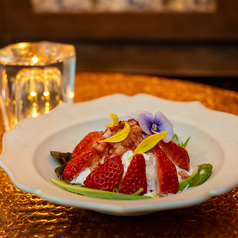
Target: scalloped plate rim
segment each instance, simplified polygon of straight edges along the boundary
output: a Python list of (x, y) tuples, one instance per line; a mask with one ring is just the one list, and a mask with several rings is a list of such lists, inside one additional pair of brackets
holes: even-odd
[[(85, 199), (78, 203), (74, 200), (66, 199), (62, 195), (60, 198), (44, 191), (44, 187), (40, 188), (34, 189), (17, 180), (13, 174), (16, 173), (15, 168), (9, 168), (7, 156), (11, 157), (11, 150), (8, 146), (8, 142), (12, 137), (12, 141), (16, 136), (20, 136), (24, 135), (29, 136), (36, 131), (42, 129), (41, 126), (34, 129), (35, 125), (46, 121), (49, 122), (64, 111), (74, 114), (73, 110), (76, 108), (84, 109), (89, 106), (95, 107), (101, 104), (105, 105), (105, 104), (109, 99), (111, 103), (118, 101), (128, 101), (131, 106), (132, 102), (139, 100), (141, 101), (146, 100), (160, 104), (165, 104), (173, 108), (176, 104), (176, 108), (181, 107), (186, 109), (178, 119), (182, 118), (186, 115), (189, 115), (188, 109), (192, 111), (195, 109), (201, 113), (223, 117), (229, 119), (233, 122), (238, 122), (238, 117), (234, 115), (209, 109), (204, 106), (198, 101), (182, 102), (174, 101), (170, 101), (146, 94), (138, 94), (134, 96), (127, 96), (123, 94), (115, 94), (80, 103), (68, 104), (63, 103), (53, 110), (48, 114), (42, 115), (36, 118), (31, 118), (20, 121), (16, 129), (6, 132), (3, 137), (3, 151), (0, 157), (0, 165), (7, 173), (14, 184), (20, 189), (27, 192), (35, 194), (50, 201), (64, 205), (94, 210), (102, 213), (116, 215), (140, 215), (154, 212), (162, 210), (179, 208), (198, 204), (205, 201), (211, 197), (222, 194), (231, 190), (238, 185), (238, 176), (231, 180), (226, 182), (226, 186), (220, 187), (218, 186), (201, 192), (200, 196), (191, 196), (192, 192), (186, 191), (186, 192), (190, 197), (190, 199), (181, 199), (176, 202), (176, 196), (181, 198), (180, 194), (160, 200), (157, 204), (153, 198), (153, 202), (139, 201), (141, 202), (134, 202), (129, 205), (124, 201), (111, 201), (100, 199), (101, 200), (91, 198)], [(61, 128), (59, 123), (52, 130), (42, 134), (42, 138), (49, 136), (51, 132), (55, 133), (60, 130), (65, 129), (70, 126), (75, 126), (79, 122), (76, 120), (72, 120), (69, 125), (65, 125)], [(100, 119), (105, 118), (105, 115), (96, 112), (96, 119)], [(49, 185), (44, 181), (37, 181), (41, 184), (46, 187)], [(69, 194), (71, 193), (61, 190), (65, 193)], [(122, 109), (118, 110), (122, 113)], [(40, 176), (36, 177), (40, 180)], [(49, 187), (53, 187), (51, 183)]]

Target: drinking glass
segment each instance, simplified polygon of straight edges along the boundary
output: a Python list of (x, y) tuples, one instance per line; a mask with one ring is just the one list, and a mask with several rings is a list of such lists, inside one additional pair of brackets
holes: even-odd
[(41, 42), (19, 43), (10, 45), (0, 49), (0, 99), (1, 109), (3, 117), (5, 130), (9, 130), (14, 128), (20, 120), (30, 117), (35, 117), (43, 113), (47, 113), (58, 105), (63, 102), (72, 103), (74, 98), (74, 88), (76, 57), (74, 45), (43, 41)]

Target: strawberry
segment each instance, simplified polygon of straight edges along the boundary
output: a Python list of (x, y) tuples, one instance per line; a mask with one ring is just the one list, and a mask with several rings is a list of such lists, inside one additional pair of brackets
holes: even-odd
[(178, 189), (178, 184), (179, 186), (178, 180), (177, 171), (175, 166), (172, 161), (171, 161), (163, 150), (157, 146), (156, 146), (154, 150), (155, 151), (156, 167), (157, 171), (157, 175), (159, 190), (160, 193), (163, 194), (173, 193), (173, 194), (177, 193)]
[(147, 192), (147, 187), (146, 170), (146, 166), (144, 156), (141, 154), (136, 154), (132, 159), (126, 173), (124, 178), (121, 184), (119, 191), (119, 193), (130, 194), (134, 193), (135, 192), (140, 188), (143, 188), (143, 192), (140, 193), (141, 196)]
[(124, 168), (120, 157), (116, 156), (111, 158), (106, 162), (98, 167), (98, 168), (94, 170), (89, 174), (84, 182), (85, 187), (86, 187), (99, 190), (112, 191), (115, 189), (118, 189), (124, 172)]
[(97, 152), (98, 151), (94, 148), (90, 148), (92, 149), (84, 153), (78, 155), (72, 159), (67, 163), (63, 172), (62, 178), (65, 180), (69, 180), (70, 181), (74, 179), (77, 175), (87, 167), (91, 167), (92, 164), (99, 164), (100, 159), (101, 159)]
[(187, 150), (183, 148), (175, 143), (171, 141), (167, 143), (161, 140), (159, 143), (159, 144), (163, 150), (164, 150), (167, 155), (178, 167), (187, 171), (189, 171), (189, 169), (190, 159)]
[(77, 144), (72, 153), (71, 158), (72, 160), (83, 153), (85, 153), (90, 150), (93, 146), (93, 144), (100, 140), (102, 135), (102, 132), (94, 131), (89, 133)]
[(87, 167), (91, 167), (92, 165), (96, 168), (99, 163), (100, 157), (97, 151), (93, 146), (93, 144), (97, 142), (101, 138), (102, 132), (95, 131), (87, 134), (76, 146), (73, 151), (71, 156), (71, 160), (67, 163), (62, 175), (63, 180), (68, 180), (70, 181), (74, 179), (79, 173)]

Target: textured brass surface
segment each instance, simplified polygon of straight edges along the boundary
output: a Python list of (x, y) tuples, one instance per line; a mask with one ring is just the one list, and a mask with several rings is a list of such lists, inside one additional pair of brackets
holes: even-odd
[[(238, 227), (238, 192), (237, 188), (226, 194), (212, 198), (202, 204), (186, 208), (159, 212), (148, 215), (133, 217), (121, 217), (111, 216), (72, 207), (61, 206), (50, 203), (36, 196), (21, 191), (14, 186), (5, 172), (0, 168), (0, 237), (82, 237), (95, 238), (108, 237), (112, 238), (141, 237), (231, 237), (237, 237)], [(146, 93), (170, 100), (181, 101), (190, 101), (199, 100), (205, 106), (212, 109), (232, 113), (238, 115), (238, 93), (237, 93), (199, 84), (177, 80), (166, 79), (154, 77), (117, 74), (91, 73), (78, 73), (76, 76), (75, 89), (75, 102), (80, 102), (97, 98), (106, 95), (117, 93), (123, 93), (129, 95), (133, 95), (139, 93)], [(0, 132), (2, 137), (4, 131), (2, 117), (0, 119)], [(2, 142), (0, 142), (0, 148), (2, 148)]]

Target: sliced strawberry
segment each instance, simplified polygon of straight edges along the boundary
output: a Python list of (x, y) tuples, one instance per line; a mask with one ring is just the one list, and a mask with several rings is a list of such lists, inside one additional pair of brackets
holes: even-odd
[(163, 150), (164, 150), (167, 155), (178, 167), (187, 171), (189, 171), (190, 164), (190, 160), (187, 150), (183, 148), (175, 143), (171, 141), (167, 143), (161, 140), (159, 143), (159, 144)]
[(142, 195), (146, 193), (147, 191), (147, 187), (146, 170), (146, 166), (144, 156), (141, 154), (136, 154), (132, 159), (126, 173), (119, 190), (119, 193), (130, 194), (134, 193), (134, 192), (138, 191), (139, 188), (143, 188), (143, 192), (139, 195)]
[(103, 133), (104, 132), (93, 131), (95, 132), (91, 132), (84, 137), (76, 146), (73, 151), (71, 157), (72, 160), (83, 153), (87, 153), (86, 152), (90, 151), (93, 146), (93, 144), (100, 140)]
[(173, 193), (173, 194), (177, 193), (178, 189), (179, 182), (178, 181), (177, 171), (175, 166), (171, 160), (170, 160), (166, 154), (161, 148), (157, 147), (156, 146), (154, 150), (155, 152), (156, 164), (157, 170), (157, 174), (159, 190), (159, 193), (164, 194)]
[(100, 159), (101, 159), (97, 152), (98, 151), (94, 148), (90, 148), (92, 149), (84, 153), (82, 153), (72, 159), (67, 163), (62, 176), (64, 180), (69, 180), (69, 181), (73, 180), (75, 176), (76, 176), (87, 167), (95, 166), (95, 164), (99, 164)]
[(120, 157), (115, 156), (111, 158), (106, 162), (98, 167), (98, 168), (94, 170), (89, 174), (84, 182), (85, 187), (86, 187), (99, 190), (112, 191), (115, 189), (118, 189), (123, 175), (124, 169), (122, 162)]

